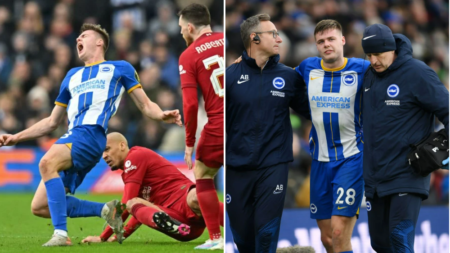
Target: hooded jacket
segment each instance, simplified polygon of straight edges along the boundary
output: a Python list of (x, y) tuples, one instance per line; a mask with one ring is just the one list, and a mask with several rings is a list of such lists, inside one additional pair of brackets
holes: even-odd
[(290, 107), (307, 118), (310, 118), (308, 102), (305, 83), (298, 73), (293, 69), (278, 62), (279, 55), (270, 57), (263, 69), (259, 68), (254, 59), (249, 57), (244, 50), (242, 61), (227, 68), (226, 75), (226, 158), (227, 169), (244, 170), (253, 170), (265, 168), (274, 165), (293, 161), (293, 134), (290, 119)]
[(363, 162), (366, 197), (373, 198), (375, 193), (380, 197), (398, 193), (417, 193), (425, 199), (429, 196), (430, 176), (422, 177), (412, 173), (412, 169), (407, 160), (407, 156), (411, 149), (409, 145), (417, 143), (434, 131), (434, 115), (445, 125), (448, 134), (449, 110), (449, 92), (441, 82), (435, 72), (423, 62), (412, 57), (412, 49), (410, 40), (401, 34), (394, 34), (397, 49), (395, 52), (397, 56), (393, 63), (383, 72), (378, 73), (372, 68), (368, 69), (364, 77), (363, 111), (366, 116), (363, 128), (364, 134), (364, 157)]

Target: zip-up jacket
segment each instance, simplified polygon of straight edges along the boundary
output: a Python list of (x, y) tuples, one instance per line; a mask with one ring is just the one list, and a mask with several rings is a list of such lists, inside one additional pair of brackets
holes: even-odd
[(244, 50), (241, 62), (230, 66), (226, 70), (226, 159), (227, 169), (251, 170), (260, 169), (281, 163), (291, 162), (293, 158), (293, 134), (290, 119), (290, 107), (305, 117), (310, 119), (305, 83), (295, 70), (280, 63), (278, 55), (269, 58), (263, 69), (259, 68), (254, 59), (249, 57)]
[(448, 134), (449, 128), (449, 92), (441, 82), (435, 72), (422, 61), (412, 58), (412, 49), (410, 40), (401, 34), (394, 34), (397, 48), (396, 53), (397, 57), (391, 65), (382, 73), (378, 73), (372, 68), (368, 69), (364, 77), (363, 111), (366, 116), (364, 120), (364, 155), (363, 164), (364, 170), (365, 192), (366, 196), (372, 198), (376, 194), (381, 197), (397, 193), (417, 193), (425, 199), (429, 196), (430, 176), (422, 177), (412, 173), (412, 169), (407, 160), (407, 156), (411, 149), (409, 145), (417, 143), (434, 131), (434, 115), (445, 125)]

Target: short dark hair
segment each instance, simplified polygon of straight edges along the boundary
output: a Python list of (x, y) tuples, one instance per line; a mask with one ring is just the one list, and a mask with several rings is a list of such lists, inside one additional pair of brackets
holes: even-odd
[(208, 9), (205, 5), (201, 4), (194, 3), (187, 6), (180, 11), (179, 11), (178, 15), (183, 17), (182, 18), (182, 19), (188, 22), (193, 24), (196, 27), (210, 25), (211, 22), (210, 13)]
[(314, 36), (319, 33), (321, 33), (327, 30), (331, 29), (335, 29), (341, 31), (342, 34), (342, 27), (340, 23), (338, 21), (330, 19), (326, 19), (319, 22), (316, 26), (314, 32)]
[(81, 28), (80, 31), (80, 33), (84, 33), (83, 32), (88, 30), (92, 30), (99, 34), (101, 37), (104, 43), (103, 48), (105, 54), (109, 46), (109, 35), (107, 31), (98, 24), (96, 24), (84, 23)]
[(256, 27), (259, 26), (260, 22), (263, 21), (270, 21), (270, 16), (267, 14), (257, 14), (244, 20), (240, 26), (240, 30), (241, 38), (246, 49), (250, 46), (251, 41), (250, 40), (250, 34), (254, 32)]

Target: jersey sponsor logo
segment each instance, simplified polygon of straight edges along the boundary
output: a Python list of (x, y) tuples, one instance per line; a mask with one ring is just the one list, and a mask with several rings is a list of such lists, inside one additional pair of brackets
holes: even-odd
[(217, 47), (223, 47), (225, 43), (223, 38), (221, 39), (204, 43), (199, 46), (195, 47), (195, 49), (199, 54), (209, 49)]
[(106, 67), (102, 67), (100, 70), (100, 72), (111, 72), (112, 70), (112, 68), (108, 66), (104, 66)]
[(239, 84), (246, 82), (250, 80), (248, 75), (241, 75), (240, 79), (236, 82)]
[(313, 213), (313, 214), (317, 212), (318, 209), (317, 208), (314, 203), (311, 203), (310, 208), (311, 213)]
[(366, 205), (367, 211), (371, 211), (371, 203), (368, 201), (366, 201)]
[(388, 96), (392, 98), (397, 97), (400, 91), (399, 87), (395, 84), (392, 84), (388, 87), (387, 92)]
[(228, 194), (226, 196), (226, 202), (228, 205), (231, 201), (231, 196), (232, 195)]
[(105, 89), (106, 85), (106, 80), (100, 79), (91, 79), (93, 80), (89, 80), (78, 85), (71, 89), (70, 91), (73, 96), (80, 94), (85, 93), (92, 90), (97, 89)]
[(343, 83), (347, 86), (351, 86), (355, 84), (357, 79), (356, 75), (354, 74), (346, 74), (341, 77)]
[(311, 77), (310, 78), (311, 82), (312, 81), (316, 79), (320, 78), (322, 77), (313, 77), (315, 78)]
[(183, 66), (181, 65), (179, 65), (179, 74), (182, 75), (180, 74), (185, 74), (186, 72), (183, 68)]
[(274, 189), (273, 194), (279, 194), (283, 192), (283, 184), (279, 184), (278, 186), (277, 184), (275, 191)]
[(276, 89), (280, 89), (284, 88), (285, 84), (285, 80), (284, 79), (280, 77), (277, 77), (273, 79), (273, 85)]
[(285, 93), (284, 92), (276, 91), (271, 90), (270, 93), (273, 95), (271, 96), (281, 97), (285, 97)]
[(346, 109), (350, 109), (351, 107), (350, 103), (351, 99), (350, 97), (345, 97), (325, 96), (312, 96), (311, 100), (311, 104), (315, 102), (318, 109), (319, 108), (327, 108)]
[(124, 172), (126, 173), (130, 172), (129, 171), (137, 169), (138, 168), (134, 165), (132, 165), (130, 160), (127, 160), (125, 163), (126, 170), (125, 168)]

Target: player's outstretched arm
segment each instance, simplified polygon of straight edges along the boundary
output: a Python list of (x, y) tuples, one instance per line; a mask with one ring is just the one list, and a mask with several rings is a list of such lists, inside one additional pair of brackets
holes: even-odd
[(56, 105), (53, 110), (49, 117), (45, 118), (28, 128), (16, 134), (12, 135), (8, 134), (4, 135), (0, 135), (0, 147), (5, 146), (11, 146), (16, 144), (16, 143), (38, 138), (47, 134), (55, 130), (64, 118), (65, 112), (66, 114), (66, 110), (63, 106)]
[(158, 105), (150, 100), (142, 89), (134, 89), (130, 94), (134, 102), (141, 112), (146, 116), (152, 119), (162, 121), (166, 123), (174, 123), (182, 127), (181, 116), (179, 110), (163, 111), (161, 109)]

